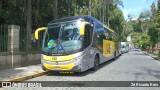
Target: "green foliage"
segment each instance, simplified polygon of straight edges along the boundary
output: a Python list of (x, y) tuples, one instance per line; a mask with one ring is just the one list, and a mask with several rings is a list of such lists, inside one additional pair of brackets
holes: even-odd
[(160, 49), (158, 52), (158, 57), (160, 57)]
[(126, 41), (125, 38), (126, 40), (126, 36), (123, 35), (125, 34), (121, 32), (124, 32), (123, 29), (124, 31), (124, 27), (125, 23), (123, 22), (125, 22), (124, 19), (123, 13), (119, 8), (115, 8), (115, 9), (112, 10), (114, 11), (110, 12), (111, 17), (109, 18), (111, 19), (110, 22), (110, 27), (117, 32), (120, 37), (120, 39), (124, 39), (121, 41)]
[(150, 39), (149, 35), (145, 34), (138, 34), (140, 35), (135, 37), (137, 37), (136, 46), (141, 47), (142, 50), (145, 50), (146, 47), (150, 45)]
[[(23, 26), (25, 26), (26, 20), (26, 0), (5, 0), (4, 5), (1, 9), (0, 12), (0, 16), (4, 18), (7, 24), (16, 24), (21, 25), (23, 22)], [(118, 4), (119, 6), (123, 6), (123, 2), (120, 0), (91, 0), (92, 2), (91, 10), (92, 12), (92, 16), (93, 16), (102, 20), (102, 17), (108, 18), (110, 12), (110, 20), (114, 19), (113, 17), (117, 18), (119, 17), (123, 19), (123, 15), (122, 11), (118, 8)], [(54, 14), (54, 1), (52, 0), (31, 0), (32, 2), (32, 22), (37, 24), (33, 24), (33, 27), (44, 25), (50, 21), (53, 20)], [(74, 14), (75, 8), (76, 10), (78, 15), (86, 15), (88, 14), (89, 6), (89, 0), (70, 0), (71, 6), (71, 11), (70, 12), (72, 17)], [(57, 4), (58, 12), (58, 18), (66, 17), (67, 16), (68, 8), (68, 0), (57, 0), (58, 6)], [(104, 15), (108, 15), (106, 16), (102, 16), (103, 14), (101, 13), (105, 13)], [(104, 12), (103, 11), (104, 8), (106, 8)], [(107, 9), (109, 9), (109, 13), (107, 10)], [(106, 2), (105, 4), (103, 3)], [(109, 4), (109, 8), (108, 7)]]
[(133, 21), (133, 25), (132, 23), (134, 32), (142, 33), (140, 32), (142, 32), (141, 25), (141, 21), (140, 23), (137, 19), (137, 21)]
[(156, 46), (155, 45), (158, 41), (158, 32), (157, 34), (158, 30), (154, 27), (151, 27), (148, 32), (148, 36), (149, 35), (151, 40), (150, 41), (152, 42), (150, 42), (152, 46)]
[(137, 20), (132, 20), (132, 19), (131, 17), (129, 22), (126, 23), (130, 25), (130, 29), (131, 28), (134, 30), (130, 30), (129, 29), (128, 27), (127, 30), (129, 30), (128, 32), (128, 34), (130, 34), (132, 38), (132, 43), (139, 47), (140, 47), (144, 50), (147, 46), (153, 46), (153, 48), (158, 41), (158, 28), (160, 25), (160, 15), (158, 10), (157, 12), (157, 16), (155, 16), (156, 11), (154, 3), (152, 3), (151, 10), (152, 11), (146, 10), (141, 12)]
[[(89, 11), (91, 11), (91, 15), (95, 17), (104, 23), (107, 24), (109, 20), (110, 28), (111, 28), (117, 32), (120, 37), (121, 35), (120, 39), (123, 38), (124, 38), (125, 40), (126, 36), (123, 36), (122, 32), (124, 28), (124, 16), (121, 9), (120, 10), (118, 6), (122, 6), (123, 8), (123, 4), (122, 0), (91, 0), (91, 5), (90, 7), (89, 2), (90, 0), (55, 0), (31, 0), (31, 4), (32, 10), (31, 12), (32, 18), (31, 17), (32, 23), (32, 29), (34, 29), (30, 32), (33, 33), (35, 29), (36, 29), (39, 27), (46, 26), (48, 22), (49, 22), (55, 19), (56, 14), (57, 16), (57, 18), (61, 18), (66, 17), (69, 15), (73, 16), (77, 14), (78, 15), (88, 15), (89, 13)], [(4, 21), (3, 23), (8, 24), (14, 24), (19, 25), (24, 28), (27, 26), (27, 0), (4, 0), (4, 4), (1, 8), (0, 13), (0, 17), (5, 20)], [(55, 2), (57, 2), (57, 11), (56, 9), (57, 14), (55, 13), (55, 9), (56, 7)]]

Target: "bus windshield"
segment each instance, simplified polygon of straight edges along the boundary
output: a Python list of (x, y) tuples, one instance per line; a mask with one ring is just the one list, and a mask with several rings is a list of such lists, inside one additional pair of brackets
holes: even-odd
[(74, 52), (80, 50), (82, 47), (82, 36), (81, 38), (79, 31), (80, 33), (79, 29), (80, 30), (78, 26), (78, 22), (74, 21), (75, 22), (71, 21), (73, 22), (68, 22), (60, 23), (56, 24), (48, 25), (47, 29), (44, 35), (42, 50), (43, 51), (45, 52), (54, 54), (54, 53), (58, 54), (56, 53), (65, 53)]

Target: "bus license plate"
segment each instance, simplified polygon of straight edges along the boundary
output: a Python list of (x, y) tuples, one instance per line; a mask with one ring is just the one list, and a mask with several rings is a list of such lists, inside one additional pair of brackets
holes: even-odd
[(54, 70), (61, 70), (61, 68), (59, 67), (55, 67)]

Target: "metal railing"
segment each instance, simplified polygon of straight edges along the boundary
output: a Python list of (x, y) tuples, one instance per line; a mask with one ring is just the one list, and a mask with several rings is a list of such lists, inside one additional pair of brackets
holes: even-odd
[(7, 52), (7, 48), (8, 40), (8, 25), (0, 25), (0, 52)]
[[(19, 50), (22, 52), (30, 52), (31, 50), (31, 52), (35, 51), (36, 52), (41, 50), (42, 43), (43, 33), (43, 32), (38, 33), (40, 34), (39, 37), (40, 37), (39, 40), (35, 41), (34, 37), (33, 33), (34, 35), (34, 31), (30, 38), (27, 37), (27, 32), (26, 28), (22, 28), (22, 26), (20, 30), (20, 35), (18, 36), (20, 36), (19, 40), (20, 38), (19, 43)], [(29, 44), (29, 48), (28, 46)]]
[[(25, 27), (20, 27), (19, 36), (19, 51), (22, 52), (39, 52), (41, 51), (42, 41), (43, 36), (43, 32), (40, 32), (39, 35), (39, 40), (35, 41), (33, 35), (34, 34), (30, 35), (33, 37), (28, 38), (27, 35), (27, 31)], [(8, 36), (9, 38), (8, 33), (8, 25), (0, 25), (0, 52), (11, 52), (9, 51), (8, 50)], [(27, 47), (29, 43), (30, 47), (29, 48)], [(26, 41), (28, 40), (29, 42)]]

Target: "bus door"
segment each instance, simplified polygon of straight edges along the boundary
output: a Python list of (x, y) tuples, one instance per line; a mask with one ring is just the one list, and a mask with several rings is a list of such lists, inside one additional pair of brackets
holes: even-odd
[[(89, 24), (86, 24), (84, 29), (84, 33), (83, 44), (83, 48), (85, 51), (85, 55), (84, 59), (86, 60), (85, 66), (89, 65), (91, 60), (89, 59), (93, 58), (93, 49), (92, 51), (90, 46), (92, 41), (93, 31), (93, 26)], [(87, 49), (86, 50), (86, 48), (87, 48)]]

